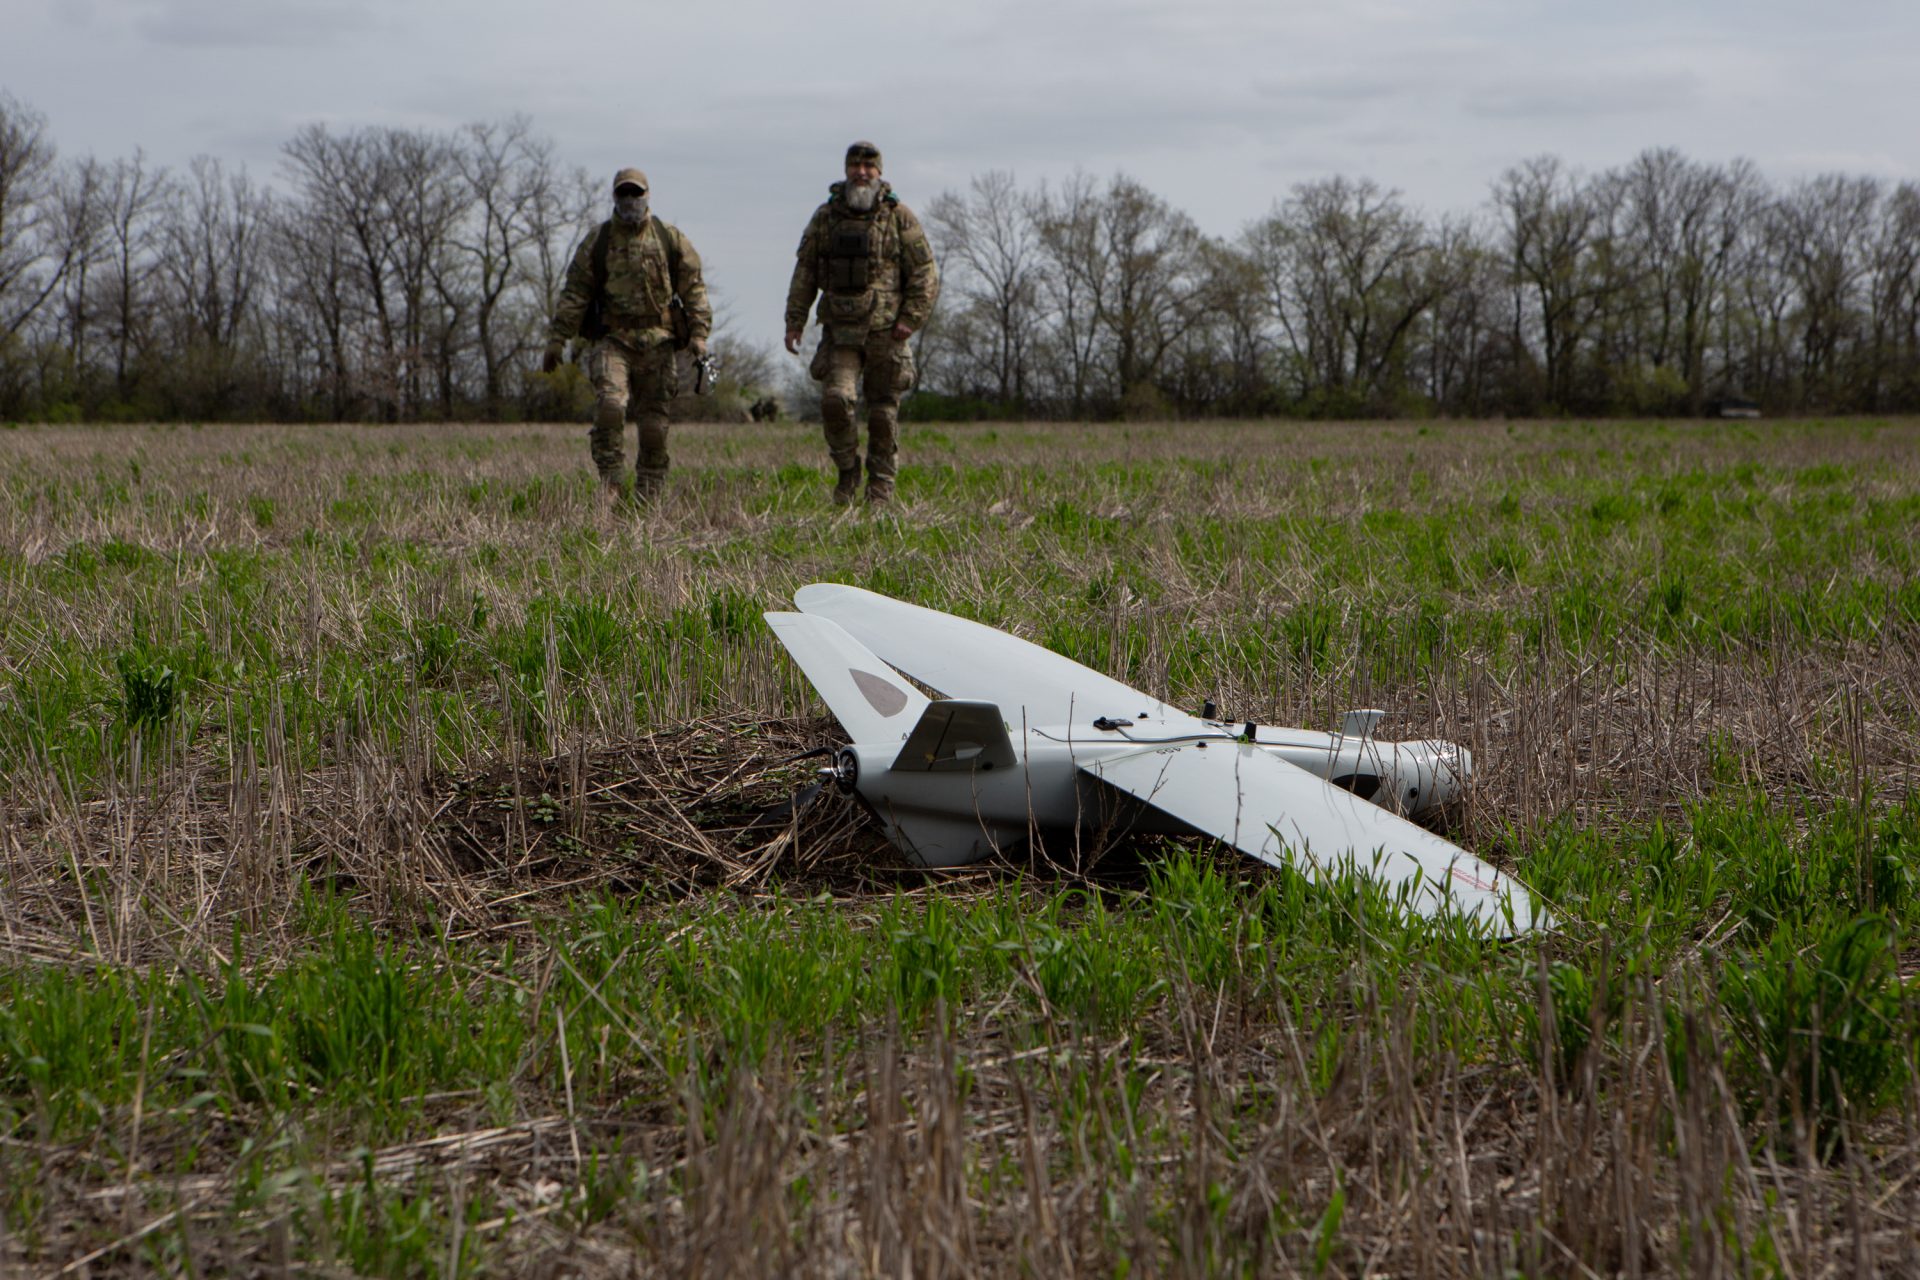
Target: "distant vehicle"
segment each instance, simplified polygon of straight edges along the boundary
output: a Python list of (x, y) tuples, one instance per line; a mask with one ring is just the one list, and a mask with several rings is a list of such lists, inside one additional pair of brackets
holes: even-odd
[[(795, 593), (800, 613), (770, 612), (764, 618), (852, 739), (823, 773), (867, 804), (896, 845), (923, 866), (951, 867), (1024, 846), (1031, 838), (1107, 829), (1214, 837), (1263, 862), (1317, 879), (1352, 872), (1399, 894), (1420, 915), (1460, 915), (1487, 932), (1510, 936), (1547, 923), (1525, 886), (1458, 846), (1398, 815), (1426, 813), (1458, 796), (1472, 766), (1465, 748), (1439, 741), (1387, 742), (1372, 737), (1381, 711), (1349, 711), (1338, 734), (1282, 729), (1188, 714), (1060, 655), (991, 627), (843, 584), (812, 584)], [(898, 672), (952, 697), (932, 701)]]
[(1710, 403), (1711, 416), (1728, 419), (1755, 419), (1761, 417), (1761, 409), (1757, 402), (1747, 398), (1738, 396), (1724, 396)]

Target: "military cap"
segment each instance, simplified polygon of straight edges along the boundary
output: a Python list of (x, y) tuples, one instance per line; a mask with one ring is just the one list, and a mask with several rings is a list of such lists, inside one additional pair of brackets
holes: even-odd
[(648, 178), (640, 168), (628, 167), (617, 172), (613, 181), (613, 188), (616, 193), (624, 185), (638, 185), (641, 189), (643, 194), (649, 190)]
[(873, 142), (860, 140), (850, 144), (846, 152), (845, 163), (851, 163), (857, 160), (871, 161), (877, 169), (883, 169), (881, 152)]

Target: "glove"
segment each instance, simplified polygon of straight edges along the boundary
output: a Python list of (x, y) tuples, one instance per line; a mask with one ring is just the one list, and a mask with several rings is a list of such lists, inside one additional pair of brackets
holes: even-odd
[(562, 360), (564, 352), (564, 344), (556, 343), (550, 343), (545, 349), (541, 362), (541, 373), (546, 374), (552, 374), (559, 366)]

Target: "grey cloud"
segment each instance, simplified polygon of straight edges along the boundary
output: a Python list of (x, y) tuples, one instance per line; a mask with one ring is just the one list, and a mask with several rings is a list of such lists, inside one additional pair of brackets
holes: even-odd
[(1492, 119), (1588, 118), (1675, 111), (1696, 107), (1701, 95), (1699, 78), (1688, 72), (1634, 72), (1574, 74), (1550, 78), (1537, 76), (1518, 77), (1508, 83), (1486, 85), (1466, 95), (1462, 105), (1469, 115)]
[(372, 10), (362, 5), (276, 0), (257, 0), (253, 3), (236, 4), (221, 0), (167, 0), (134, 22), (134, 30), (145, 39), (163, 45), (192, 48), (300, 48), (308, 45), (337, 43), (374, 30), (378, 24)]
[(1333, 103), (1383, 102), (1403, 97), (1418, 88), (1403, 77), (1367, 71), (1317, 70), (1257, 81), (1253, 88), (1261, 98), (1294, 106)]

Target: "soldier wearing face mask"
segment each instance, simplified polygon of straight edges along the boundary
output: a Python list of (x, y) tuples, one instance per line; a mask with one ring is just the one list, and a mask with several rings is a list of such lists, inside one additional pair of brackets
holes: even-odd
[(867, 405), (868, 435), (866, 498), (871, 503), (886, 503), (893, 495), (897, 464), (898, 404), (915, 377), (908, 338), (926, 324), (939, 290), (938, 271), (925, 229), (881, 178), (881, 152), (870, 142), (858, 141), (845, 152), (845, 181), (831, 185), (829, 200), (815, 210), (800, 243), (786, 307), (785, 346), (795, 354), (817, 293), (822, 339), (809, 370), (822, 385), (822, 412), (827, 446), (838, 472), (833, 501), (843, 505), (854, 502), (862, 473), (858, 431), (852, 418), (857, 386)]
[(699, 256), (684, 233), (650, 214), (648, 181), (642, 170), (627, 168), (614, 175), (614, 214), (580, 245), (573, 256), (549, 330), (541, 371), (551, 373), (559, 366), (568, 342), (578, 336), (591, 342), (584, 363), (597, 395), (589, 446), (603, 486), (617, 493), (623, 468), (624, 419), (631, 399), (638, 426), (639, 446), (634, 493), (637, 500), (648, 501), (662, 490), (669, 467), (667, 405), (677, 391), (675, 349), (684, 345), (696, 356), (705, 354), (713, 320)]

